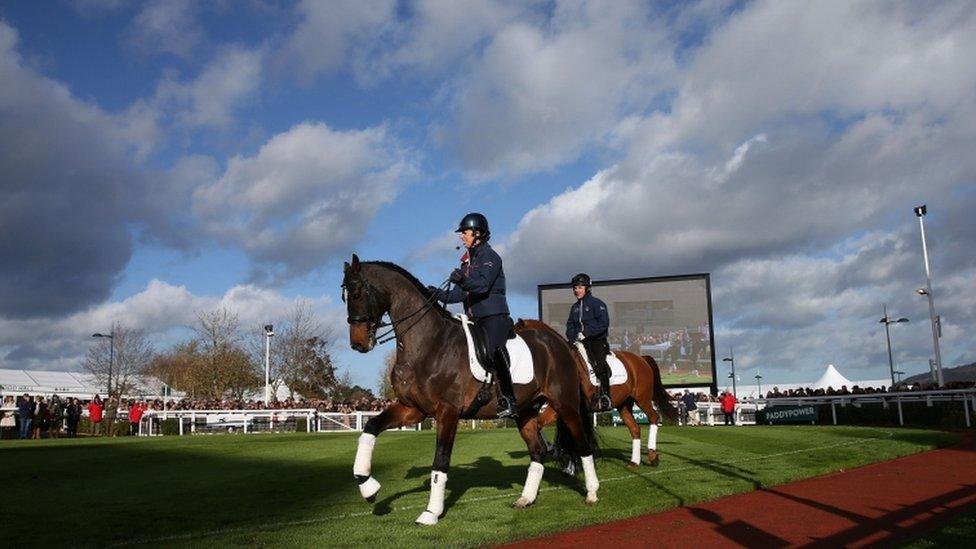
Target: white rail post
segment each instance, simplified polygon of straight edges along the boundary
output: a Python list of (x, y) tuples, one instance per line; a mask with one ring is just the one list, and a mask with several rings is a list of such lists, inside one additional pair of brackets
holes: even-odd
[(903, 426), (904, 424), (902, 408), (902, 404), (901, 397), (897, 397), (896, 399), (899, 417), (899, 422), (900, 426)]
[(969, 409), (969, 399), (967, 396), (964, 400), (964, 405), (965, 419), (967, 428), (971, 426), (970, 414)]
[(181, 414), (177, 414), (177, 418), (179, 425), (179, 435), (182, 436), (184, 435), (184, 418)]
[(195, 412), (191, 412), (191, 434), (195, 433), (196, 429)]
[(248, 434), (248, 421), (249, 415), (245, 413), (243, 417), (243, 430), (244, 434)]

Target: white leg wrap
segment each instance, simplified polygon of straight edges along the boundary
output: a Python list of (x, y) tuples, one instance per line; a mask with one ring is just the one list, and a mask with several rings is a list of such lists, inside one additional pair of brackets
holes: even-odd
[(530, 464), (527, 476), (527, 479), (522, 492), (522, 497), (529, 503), (534, 502), (537, 497), (544, 470), (543, 464), (538, 462), (533, 461)]
[(371, 476), (369, 476), (366, 480), (359, 485), (359, 489), (363, 498), (368, 500), (376, 495), (381, 488), (381, 484), (376, 479)]
[(596, 473), (593, 455), (582, 457), (582, 464), (584, 472), (586, 489), (588, 493), (586, 498), (596, 500), (596, 493), (599, 488), (599, 482)]
[(431, 489), (429, 501), (427, 508), (416, 520), (417, 524), (432, 525), (436, 524), (444, 509), (444, 503), (447, 478), (447, 474), (440, 471), (432, 471), (431, 476)]
[(366, 433), (362, 433), (358, 440), (358, 446), (353, 469), (354, 475), (359, 476), (370, 476), (372, 456), (376, 440), (376, 436)]
[(637, 464), (641, 464), (641, 443), (640, 439), (632, 439), (632, 446), (631, 463)]
[(647, 445), (648, 450), (656, 450), (657, 438), (658, 429), (658, 425), (652, 423), (649, 427), (649, 433)]

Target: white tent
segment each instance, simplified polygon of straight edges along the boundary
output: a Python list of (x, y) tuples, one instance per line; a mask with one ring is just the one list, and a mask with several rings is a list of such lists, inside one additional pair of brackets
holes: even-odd
[(829, 364), (821, 377), (814, 383), (810, 387), (814, 389), (826, 389), (830, 387), (838, 391), (842, 386), (846, 386), (849, 390), (854, 384), (840, 373), (836, 369), (833, 364)]

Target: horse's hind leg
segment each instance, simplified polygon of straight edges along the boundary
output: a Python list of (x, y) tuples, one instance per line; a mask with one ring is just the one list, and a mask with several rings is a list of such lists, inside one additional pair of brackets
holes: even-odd
[(580, 456), (584, 473), (585, 484), (587, 492), (586, 503), (591, 505), (598, 502), (597, 492), (599, 488), (599, 482), (596, 472), (592, 449), (584, 433), (584, 421), (579, 410), (571, 407), (564, 406), (556, 411), (561, 421), (569, 432), (574, 442), (575, 450), (575, 455)]
[(391, 406), (367, 422), (363, 434), (359, 436), (358, 446), (353, 468), (354, 475), (358, 482), (361, 494), (368, 502), (372, 503), (381, 487), (380, 483), (371, 476), (371, 464), (376, 438), (381, 432), (385, 430), (415, 423), (423, 419), (423, 413), (413, 408), (398, 403)]
[(632, 451), (630, 461), (627, 467), (634, 468), (640, 466), (641, 456), (641, 435), (640, 428), (632, 413), (633, 401), (629, 399), (622, 405), (618, 409), (621, 418), (629, 430), (632, 438)]
[(435, 455), (431, 475), (431, 491), (428, 505), (424, 512), (416, 519), (416, 523), (424, 525), (435, 525), (443, 513), (447, 476), (450, 466), (450, 460), (457, 429), (460, 411), (453, 406), (445, 405), (439, 411), (436, 416), (437, 424), (437, 437)]
[(659, 415), (654, 407), (650, 397), (638, 399), (638, 404), (645, 413), (648, 419), (649, 425), (649, 432), (647, 444), (647, 457), (650, 465), (654, 467), (658, 466), (660, 458), (656, 450), (658, 427)]
[(513, 503), (513, 507), (520, 508), (527, 507), (536, 501), (544, 470), (544, 462), (548, 452), (547, 444), (542, 434), (541, 427), (536, 418), (524, 421), (520, 426), (520, 433), (527, 445), (531, 460), (525, 484), (521, 496)]

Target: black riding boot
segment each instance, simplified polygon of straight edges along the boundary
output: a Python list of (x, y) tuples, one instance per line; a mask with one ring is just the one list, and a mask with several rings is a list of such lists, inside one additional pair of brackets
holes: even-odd
[(499, 387), (501, 394), (497, 404), (498, 410), (498, 418), (512, 418), (514, 419), (518, 417), (517, 403), (514, 394), (510, 370), (510, 360), (506, 347), (499, 347), (493, 358), (494, 359), (495, 373), (498, 379)]
[(600, 384), (597, 403), (597, 411), (608, 411), (612, 409), (612, 400), (610, 397), (610, 389), (608, 368), (596, 374)]

